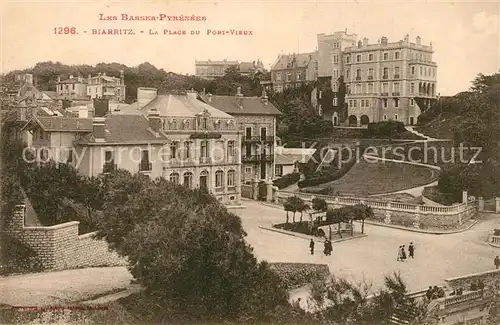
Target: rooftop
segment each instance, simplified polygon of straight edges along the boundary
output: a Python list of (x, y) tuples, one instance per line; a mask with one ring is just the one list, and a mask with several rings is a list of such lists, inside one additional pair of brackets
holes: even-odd
[[(228, 114), (235, 115), (281, 115), (281, 112), (270, 102), (265, 103), (260, 97), (248, 97), (228, 96), (224, 96), (205, 94), (200, 94), (199, 97), (206, 103)], [(241, 104), (237, 104), (239, 100)]]
[(317, 52), (312, 52), (310, 53), (305, 53), (285, 55), (280, 55), (277, 60), (272, 66), (271, 70), (281, 70), (289, 68), (307, 68), (310, 62), (317, 59)]

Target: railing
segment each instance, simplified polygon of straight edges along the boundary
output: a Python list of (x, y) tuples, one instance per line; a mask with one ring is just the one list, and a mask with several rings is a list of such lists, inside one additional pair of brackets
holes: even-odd
[(394, 92), (393, 91), (392, 96), (400, 96), (400, 92)]
[(496, 236), (492, 235), (490, 236), (491, 238), (490, 243), (491, 241), (491, 243), (500, 245), (500, 236)]
[(384, 75), (383, 74), (382, 79), (388, 79), (388, 75)]
[(361, 78), (362, 77), (358, 76), (357, 75), (356, 80), (361, 80)]
[(241, 159), (242, 162), (253, 162), (266, 161), (271, 162), (274, 160), (274, 156), (272, 155), (251, 155), (247, 156), (242, 156)]
[(274, 136), (243, 136), (242, 138), (242, 142), (274, 142)]
[(368, 80), (373, 80), (374, 77), (370, 75), (369, 77), (368, 75)]
[(152, 163), (150, 162), (145, 161), (140, 163), (139, 164), (139, 171), (151, 171), (152, 169)]
[(380, 94), (382, 95), (380, 96), (388, 96), (389, 94), (390, 93), (384, 92)]
[(216, 193), (219, 193), (224, 192), (224, 187), (216, 187), (215, 190)]
[(483, 290), (476, 290), (478, 291), (473, 291), (465, 293), (461, 295), (457, 295), (440, 298), (438, 301), (440, 306), (440, 309), (445, 309), (443, 308), (449, 307), (462, 303), (474, 300), (481, 299), (483, 296)]
[(399, 74), (395, 74), (394, 77), (394, 79), (399, 79), (400, 77), (400, 75)]

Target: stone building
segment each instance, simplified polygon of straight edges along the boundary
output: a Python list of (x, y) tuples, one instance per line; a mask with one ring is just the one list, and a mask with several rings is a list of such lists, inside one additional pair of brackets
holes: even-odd
[(58, 76), (58, 81), (56, 87), (57, 97), (59, 98), (71, 100), (76, 99), (88, 99), (89, 97), (87, 94), (87, 80), (86, 80), (80, 76), (76, 76), (70, 75), (68, 79), (62, 80)]
[(87, 95), (92, 99), (96, 98), (100, 98), (107, 99), (118, 102), (125, 102), (125, 90), (124, 73), (122, 69), (119, 78), (108, 76), (104, 73), (99, 73), (97, 76), (93, 77), (89, 74), (87, 81)]
[(271, 68), (271, 81), (273, 85), (274, 91), (279, 92), (289, 88), (298, 88), (303, 84), (316, 81), (317, 77), (318, 69), (317, 51), (310, 53), (306, 53), (287, 55), (279, 55), (276, 61)]
[(416, 37), (415, 43), (410, 42), (409, 35), (405, 35), (404, 40), (389, 43), (387, 37), (382, 37), (377, 44), (369, 44), (366, 38), (358, 42), (356, 46), (347, 47), (344, 52), (344, 78), (347, 90), (346, 101), (348, 105), (349, 125), (357, 126), (379, 121), (390, 120), (400, 121), (411, 125), (415, 124), (420, 113), (427, 108), (436, 97), (437, 64), (432, 59), (433, 50), (431, 45), (423, 45), (420, 37)]
[(217, 77), (221, 77), (224, 76), (225, 72), (229, 67), (233, 66), (237, 66), (239, 65), (238, 61), (230, 61), (226, 60), (220, 61), (215, 61), (209, 60), (205, 61), (201, 61), (195, 60), (195, 76), (205, 79), (213, 79)]
[(241, 168), (241, 178), (242, 182), (249, 182), (257, 178), (264, 180), (275, 177), (275, 167), (274, 158), (276, 143), (276, 127), (277, 123), (276, 119), (281, 113), (273, 104), (269, 102), (264, 90), (261, 97), (245, 97), (241, 92), (241, 88), (238, 87), (236, 96), (219, 96), (208, 94), (200, 94), (199, 98), (206, 103), (233, 116), (236, 120), (240, 131), (243, 135), (240, 148), (242, 165)]

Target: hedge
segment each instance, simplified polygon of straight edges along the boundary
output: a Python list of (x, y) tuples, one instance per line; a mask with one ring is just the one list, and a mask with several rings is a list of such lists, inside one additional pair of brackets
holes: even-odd
[[(298, 288), (311, 283), (318, 278), (326, 279), (331, 276), (328, 265), (324, 264), (296, 263), (269, 263), (270, 269), (274, 271), (280, 278), (288, 289)], [(308, 244), (306, 241), (303, 248), (308, 251)]]
[(326, 175), (311, 178), (300, 181), (298, 183), (299, 188), (309, 187), (318, 185), (334, 181), (340, 178), (346, 174), (354, 165), (356, 163), (356, 159), (352, 159), (346, 163), (338, 170)]
[(293, 172), (288, 174), (284, 175), (280, 178), (273, 181), (273, 185), (279, 187), (277, 188), (281, 189), (285, 188), (296, 183), (300, 180), (300, 173), (295, 173)]

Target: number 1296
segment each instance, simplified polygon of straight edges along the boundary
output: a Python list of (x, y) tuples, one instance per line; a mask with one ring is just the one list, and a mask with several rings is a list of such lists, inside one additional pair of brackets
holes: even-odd
[(55, 27), (54, 30), (54, 34), (77, 34), (76, 28), (74, 27)]

